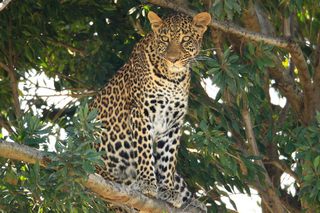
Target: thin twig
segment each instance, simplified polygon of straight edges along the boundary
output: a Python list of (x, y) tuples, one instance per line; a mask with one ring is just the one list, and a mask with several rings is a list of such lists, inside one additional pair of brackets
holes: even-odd
[[(44, 86), (40, 86), (35, 83), (28, 78), (24, 76), (23, 75), (24, 80), (29, 82), (29, 83), (33, 85), (38, 89), (42, 89), (40, 88), (51, 90), (56, 92), (57, 91), (56, 89)], [(78, 87), (80, 88), (63, 88), (63, 90), (59, 92), (68, 91), (76, 91), (80, 93), (81, 92), (85, 92), (89, 89), (82, 88)], [(63, 76), (63, 78), (70, 80), (71, 80), (80, 84), (84, 85), (85, 83), (73, 78), (59, 73), (60, 74), (55, 73), (61, 77)], [(98, 92), (91, 90), (93, 91), (88, 91), (88, 95), (84, 94), (85, 97), (88, 96), (94, 95)], [(0, 67), (2, 67), (1, 61), (0, 63)], [(5, 66), (7, 65), (2, 64)], [(89, 94), (90, 92), (91, 94), (91, 95)], [(76, 93), (75, 95), (77, 95)], [(70, 96), (72, 96), (71, 94)], [(80, 97), (80, 94), (79, 95)]]
[(5, 64), (1, 62), (0, 63), (0, 67), (6, 71), (8, 74), (10, 71), (9, 67)]
[(52, 120), (52, 123), (55, 123), (56, 121), (67, 108), (70, 104), (74, 103), (74, 100), (69, 100), (71, 101), (67, 101), (69, 102), (65, 104), (65, 106), (56, 113)]
[(84, 82), (78, 79), (74, 78), (70, 76), (68, 76), (64, 74), (59, 72), (57, 72), (53, 73), (64, 79), (70, 80), (74, 82), (84, 86), (85, 88), (90, 89), (92, 88), (88, 88), (88, 85)]
[(146, 35), (146, 33), (141, 25), (141, 24), (139, 20), (140, 19), (135, 19), (130, 16), (130, 19), (129, 20), (138, 34), (142, 36)]
[(62, 96), (69, 97), (77, 98), (90, 97), (95, 95), (98, 93), (95, 91), (85, 91), (87, 92), (77, 93), (69, 93), (63, 94), (65, 93), (59, 93), (48, 95), (41, 95), (33, 94), (35, 95), (27, 94), (29, 95), (24, 95), (24, 97), (40, 97), (44, 98), (53, 97), (64, 97)]
[(0, 127), (2, 127), (8, 131), (9, 133), (13, 135), (13, 134), (17, 134), (16, 133), (11, 127), (10, 123), (1, 115), (0, 116)]
[(74, 47), (68, 44), (64, 43), (60, 41), (58, 41), (51, 39), (46, 40), (50, 42), (49, 43), (53, 44), (54, 45), (68, 49), (72, 52), (77, 53), (82, 57), (84, 57), (88, 54), (85, 51)]

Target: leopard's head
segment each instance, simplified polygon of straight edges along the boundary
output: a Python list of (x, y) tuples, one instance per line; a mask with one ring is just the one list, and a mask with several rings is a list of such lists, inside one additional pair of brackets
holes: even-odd
[(211, 22), (211, 18), (210, 14), (206, 12), (202, 12), (194, 16), (193, 18), (181, 13), (168, 17), (162, 20), (156, 13), (150, 11), (148, 14), (148, 18), (151, 24), (152, 29), (154, 33), (156, 41), (155, 44), (156, 45), (155, 50), (157, 52), (167, 65), (170, 70), (179, 70), (184, 67), (185, 67), (187, 63), (199, 53), (201, 46), (202, 38), (204, 33), (207, 29), (207, 25)]

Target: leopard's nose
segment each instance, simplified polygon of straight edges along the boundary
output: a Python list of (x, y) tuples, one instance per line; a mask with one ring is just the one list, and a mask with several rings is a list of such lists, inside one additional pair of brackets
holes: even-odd
[(173, 63), (177, 62), (179, 60), (180, 56), (180, 50), (179, 45), (174, 42), (171, 42), (168, 47), (167, 50), (166, 55), (166, 59)]

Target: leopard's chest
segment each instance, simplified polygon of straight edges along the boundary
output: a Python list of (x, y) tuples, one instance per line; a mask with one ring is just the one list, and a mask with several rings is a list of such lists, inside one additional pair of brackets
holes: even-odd
[(184, 116), (186, 114), (188, 101), (188, 91), (178, 90), (174, 90), (170, 91), (166, 90), (161, 90), (163, 91), (158, 91), (153, 94), (149, 94), (150, 99), (149, 102), (149, 106), (145, 106), (149, 113), (149, 120), (151, 127), (151, 134), (154, 139), (169, 131), (172, 128), (182, 125)]

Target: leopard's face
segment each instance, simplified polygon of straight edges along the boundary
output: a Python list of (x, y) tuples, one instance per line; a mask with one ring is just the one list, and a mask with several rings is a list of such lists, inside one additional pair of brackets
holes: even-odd
[(183, 14), (178, 14), (167, 18), (162, 21), (154, 12), (149, 12), (148, 17), (151, 23), (152, 28), (155, 35), (156, 40), (154, 49), (171, 71), (172, 70), (178, 70), (186, 66), (187, 63), (199, 53), (201, 46), (202, 37), (207, 28), (207, 26), (211, 20), (211, 16), (207, 13), (200, 13), (193, 18), (190, 17)]

